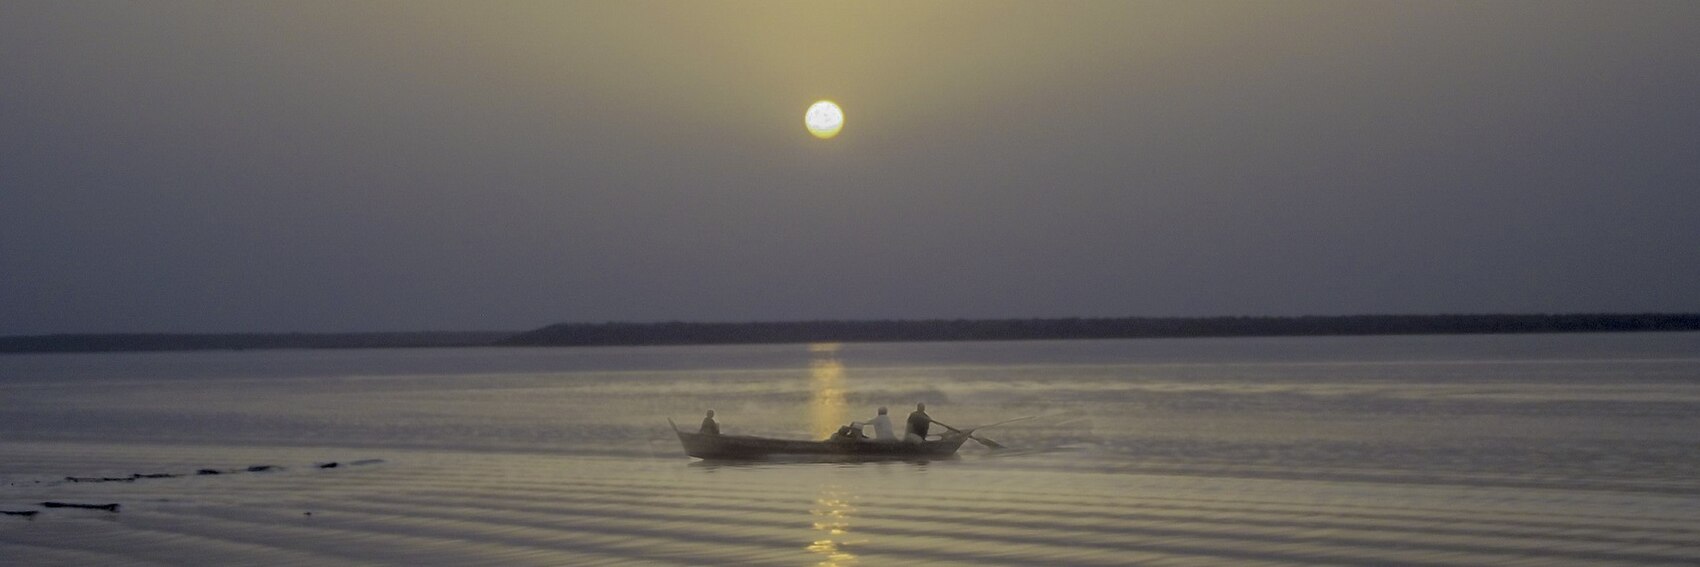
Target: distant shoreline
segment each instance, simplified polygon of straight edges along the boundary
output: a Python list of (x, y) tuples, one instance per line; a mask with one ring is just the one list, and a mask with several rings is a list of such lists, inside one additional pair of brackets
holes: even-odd
[(0, 353), (47, 353), (299, 349), (478, 347), (493, 346), (632, 346), (854, 342), (920, 342), (1158, 338), (1568, 333), (1700, 331), (1700, 314), (1639, 314), (1377, 315), (1270, 317), (1065, 318), (1031, 319), (825, 321), (715, 323), (670, 322), (652, 323), (563, 323), (523, 332), (248, 333), (216, 334), (61, 334), (0, 337)]
[(501, 340), (515, 336), (515, 332), (372, 332), (368, 333), (276, 333), (182, 334), (61, 334), (0, 337), (0, 354), (17, 353), (134, 352), (236, 350), (394, 348), (416, 348), (490, 346)]

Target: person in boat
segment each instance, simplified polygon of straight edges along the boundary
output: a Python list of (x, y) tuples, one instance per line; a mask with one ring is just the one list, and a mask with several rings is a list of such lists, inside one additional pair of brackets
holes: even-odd
[(718, 425), (714, 418), (715, 414), (714, 410), (709, 409), (699, 428), (699, 434), (714, 435), (720, 435), (720, 430)]
[(882, 406), (878, 408), (876, 417), (865, 422), (856, 422), (851, 426), (861, 429), (867, 426), (873, 426), (875, 432), (872, 441), (889, 442), (898, 441), (893, 432), (892, 424), (886, 407)]
[(832, 439), (837, 440), (861, 441), (867, 439), (862, 430), (862, 424), (859, 422), (852, 422), (851, 424), (840, 427), (838, 431), (833, 435)]
[(925, 441), (930, 425), (935, 422), (926, 412), (926, 407), (924, 403), (918, 403), (915, 411), (910, 414), (907, 419), (905, 441), (912, 443), (919, 443)]

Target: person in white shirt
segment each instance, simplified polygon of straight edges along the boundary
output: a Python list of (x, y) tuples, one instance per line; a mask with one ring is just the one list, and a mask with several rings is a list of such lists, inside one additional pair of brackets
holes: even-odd
[(893, 431), (892, 425), (887, 408), (882, 406), (878, 408), (878, 415), (874, 418), (863, 423), (863, 426), (872, 425), (875, 432), (873, 439), (875, 441), (897, 441)]

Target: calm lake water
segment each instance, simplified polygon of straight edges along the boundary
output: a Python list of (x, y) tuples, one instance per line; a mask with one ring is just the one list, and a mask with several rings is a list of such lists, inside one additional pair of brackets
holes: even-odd
[[(1700, 333), (1216, 339), (604, 348), (349, 350), (0, 356), (0, 510), (39, 512), (33, 516), (0, 516), (0, 555), (33, 564), (368, 563), (885, 565), (918, 564), (1692, 565), (1700, 561)], [(924, 462), (826, 463), (711, 463), (685, 457), (665, 420), (692, 427), (712, 407), (726, 432), (811, 439), (887, 405), (897, 419), (926, 401), (934, 418), (960, 427), (1038, 415), (983, 434), (1009, 447), (997, 452), (969, 443), (957, 458)], [(122, 504), (121, 512), (41, 507), (43, 501)], [(176, 477), (96, 482), (135, 474), (181, 474)]]

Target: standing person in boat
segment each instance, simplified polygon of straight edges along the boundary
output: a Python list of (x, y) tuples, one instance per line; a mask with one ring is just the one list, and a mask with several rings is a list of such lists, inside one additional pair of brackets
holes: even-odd
[(878, 408), (876, 417), (860, 424), (864, 426), (873, 425), (875, 433), (873, 441), (890, 442), (897, 441), (888, 412), (886, 407), (882, 406)]
[(718, 425), (714, 418), (715, 414), (714, 410), (709, 409), (699, 428), (699, 434), (714, 435), (720, 435), (720, 430)]
[(911, 443), (919, 443), (925, 441), (930, 424), (936, 423), (926, 412), (926, 407), (924, 403), (917, 403), (917, 409), (908, 416), (906, 432), (904, 440)]

